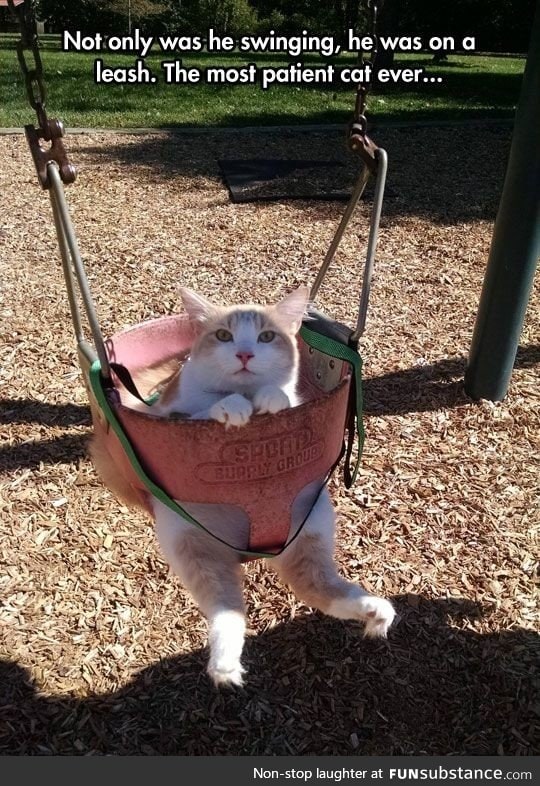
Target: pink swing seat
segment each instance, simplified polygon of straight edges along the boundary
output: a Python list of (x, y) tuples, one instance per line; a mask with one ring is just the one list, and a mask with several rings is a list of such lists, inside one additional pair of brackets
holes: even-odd
[[(92, 390), (90, 396), (94, 428), (102, 433), (107, 450), (122, 474), (151, 516), (150, 489), (130, 460), (124, 441), (113, 426), (116, 419), (128, 440), (145, 475), (170, 498), (187, 504), (201, 503), (237, 506), (243, 510), (249, 521), (248, 540), (239, 547), (248, 557), (279, 553), (291, 538), (293, 505), (301, 491), (309, 491), (307, 516), (330, 472), (341, 456), (346, 425), (351, 381), (350, 363), (334, 358), (330, 360), (299, 338), (301, 362), (300, 392), (305, 403), (272, 415), (256, 415), (243, 427), (226, 429), (223, 424), (213, 421), (155, 417), (149, 405), (147, 414), (126, 406), (124, 387), (116, 384), (105, 396), (114, 418), (107, 420)], [(192, 332), (186, 315), (176, 315), (143, 322), (115, 335), (106, 342), (109, 361), (126, 367), (136, 380), (139, 371), (186, 355), (192, 342)], [(321, 386), (321, 358), (332, 367), (333, 388), (325, 391)]]

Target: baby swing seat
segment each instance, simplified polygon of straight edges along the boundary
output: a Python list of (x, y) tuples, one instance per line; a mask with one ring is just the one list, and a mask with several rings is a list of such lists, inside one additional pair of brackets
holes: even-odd
[[(301, 363), (299, 392), (305, 403), (275, 414), (254, 415), (245, 426), (227, 428), (215, 421), (165, 418), (152, 415), (152, 407), (148, 405), (148, 412), (124, 405), (125, 391), (114, 370), (127, 369), (135, 380), (139, 371), (187, 355), (193, 336), (187, 315), (178, 315), (147, 321), (115, 335), (105, 343), (112, 374), (109, 381), (102, 376), (98, 359), (89, 368), (89, 388), (94, 430), (102, 435), (104, 444), (118, 469), (151, 515), (150, 493), (186, 518), (204, 527), (204, 521), (196, 521), (181, 507), (181, 503), (211, 503), (241, 507), (249, 521), (249, 539), (238, 549), (252, 556), (279, 553), (290, 539), (293, 504), (301, 491), (308, 491), (303, 503), (309, 514), (330, 472), (343, 453), (343, 436), (347, 425), (352, 376), (350, 361), (327, 356), (309, 344), (313, 330), (303, 327), (299, 341)], [(333, 339), (319, 337), (332, 345)], [(343, 346), (344, 355), (353, 351)]]

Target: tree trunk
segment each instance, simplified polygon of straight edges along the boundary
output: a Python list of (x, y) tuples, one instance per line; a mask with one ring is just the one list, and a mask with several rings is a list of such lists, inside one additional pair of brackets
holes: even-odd
[[(377, 36), (387, 36), (395, 34), (397, 29), (398, 12), (396, 0), (385, 0), (387, 1), (378, 3), (377, 26)], [(380, 68), (391, 68), (394, 62), (394, 50), (386, 50), (381, 47), (379, 42), (374, 64), (374, 72), (377, 73)]]

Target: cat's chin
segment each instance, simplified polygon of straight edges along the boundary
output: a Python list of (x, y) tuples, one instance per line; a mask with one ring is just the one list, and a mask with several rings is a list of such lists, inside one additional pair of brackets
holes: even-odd
[(229, 387), (233, 390), (240, 392), (246, 392), (255, 391), (260, 387), (265, 384), (265, 380), (256, 372), (242, 370), (234, 372), (229, 376)]
[(236, 374), (232, 376), (230, 384), (231, 390), (252, 399), (260, 390), (270, 386), (274, 388), (284, 386), (282, 382), (277, 382), (262, 375), (253, 372), (248, 374)]

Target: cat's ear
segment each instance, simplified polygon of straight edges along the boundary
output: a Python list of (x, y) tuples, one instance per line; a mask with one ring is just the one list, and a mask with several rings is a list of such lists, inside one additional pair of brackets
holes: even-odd
[(202, 323), (208, 320), (215, 311), (215, 306), (205, 298), (192, 290), (184, 287), (180, 287), (180, 295), (185, 309), (191, 321), (198, 323)]
[(280, 321), (288, 326), (291, 332), (296, 333), (299, 329), (307, 308), (309, 301), (309, 288), (306, 286), (300, 286), (274, 306), (274, 310)]

